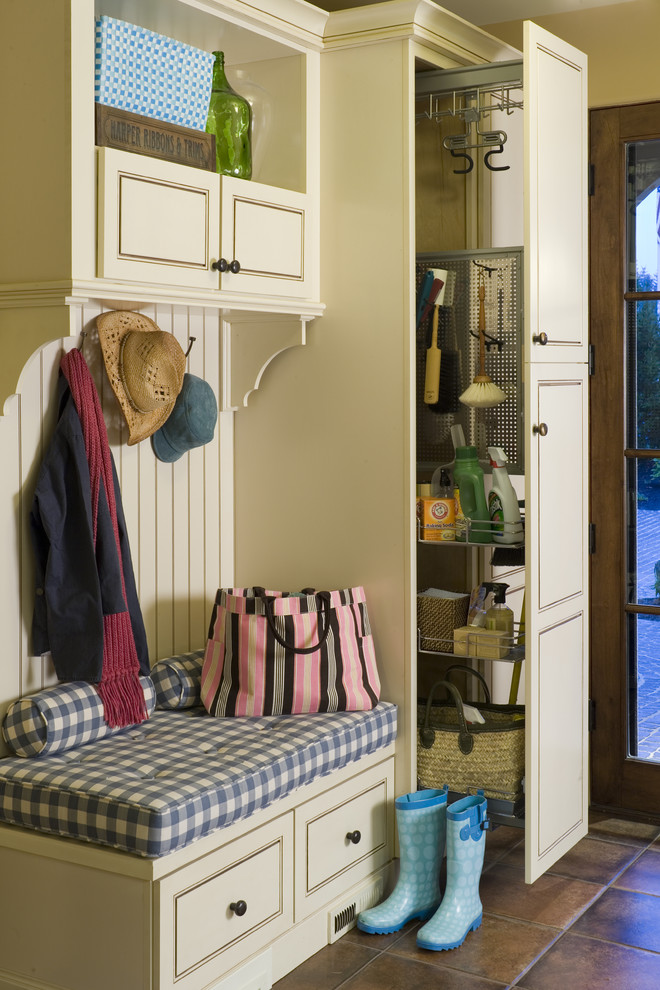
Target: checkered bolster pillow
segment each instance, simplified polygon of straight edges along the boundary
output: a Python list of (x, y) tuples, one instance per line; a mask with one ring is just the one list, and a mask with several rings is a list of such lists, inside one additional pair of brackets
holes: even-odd
[(161, 709), (182, 709), (196, 707), (202, 704), (200, 694), (202, 668), (205, 649), (157, 661), (151, 669), (151, 677), (156, 691), (156, 708)]
[[(103, 703), (94, 685), (80, 680), (59, 684), (18, 700), (11, 705), (7, 712), (2, 727), (2, 733), (6, 743), (16, 755), (26, 757), (57, 753), (126, 730), (119, 728), (110, 728), (103, 719)], [(151, 715), (155, 706), (155, 690), (150, 677), (140, 676), (140, 682), (144, 691), (147, 714)]]

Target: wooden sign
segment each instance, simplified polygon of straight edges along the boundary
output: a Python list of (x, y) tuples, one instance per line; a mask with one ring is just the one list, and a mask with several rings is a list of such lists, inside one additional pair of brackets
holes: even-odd
[(102, 104), (96, 102), (96, 144), (154, 157), (215, 172), (216, 167), (215, 136), (201, 131), (167, 123)]

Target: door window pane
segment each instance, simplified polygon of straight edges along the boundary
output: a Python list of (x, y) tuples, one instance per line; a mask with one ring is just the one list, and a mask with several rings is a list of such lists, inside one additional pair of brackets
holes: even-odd
[(657, 289), (659, 268), (658, 243), (658, 188), (660, 184), (660, 140), (651, 140), (627, 144), (627, 235), (628, 291), (653, 291)]
[[(627, 509), (628, 586), (627, 599), (630, 604), (660, 606), (660, 459), (629, 458), (627, 465), (627, 484), (626, 501)], [(658, 655), (660, 667), (660, 650)]]
[(660, 325), (659, 304), (657, 300), (631, 301), (627, 304), (626, 409), (626, 424), (627, 446), (635, 449), (648, 450), (660, 450)]
[(660, 615), (630, 614), (628, 618), (628, 652), (630, 658), (635, 658), (634, 662), (629, 664), (628, 694), (629, 704), (629, 756), (660, 763), (660, 661)]
[[(660, 451), (660, 312), (657, 295), (655, 299), (628, 299), (626, 306), (626, 353), (625, 437), (629, 452), (626, 471), (627, 603), (647, 607), (650, 613), (627, 614), (628, 724), (629, 757), (660, 763), (660, 458), (638, 456), (641, 451)], [(632, 293), (657, 293), (659, 268), (660, 191), (660, 139), (627, 144), (626, 150), (627, 173), (626, 234), (627, 256), (627, 292)]]

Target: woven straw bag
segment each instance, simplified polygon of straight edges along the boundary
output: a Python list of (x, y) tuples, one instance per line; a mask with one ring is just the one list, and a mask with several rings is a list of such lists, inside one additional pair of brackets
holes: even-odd
[[(468, 793), (477, 788), (483, 789), (487, 797), (514, 800), (521, 795), (524, 772), (524, 756), (525, 734), (524, 706), (491, 704), (489, 691), (482, 675), (468, 667), (456, 665), (448, 669), (471, 674), (480, 680), (485, 690), (486, 702), (478, 704), (478, 709), (486, 720), (484, 724), (466, 723), (463, 707), (463, 700), (456, 686), (446, 679), (433, 684), (426, 702), (418, 704), (418, 733), (417, 768), (420, 788), (437, 788), (447, 783), (451, 792)], [(438, 702), (433, 698), (442, 687), (451, 697)]]

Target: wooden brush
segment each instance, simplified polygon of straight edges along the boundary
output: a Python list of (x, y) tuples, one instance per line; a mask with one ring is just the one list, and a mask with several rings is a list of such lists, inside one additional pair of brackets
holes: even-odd
[(506, 400), (506, 393), (494, 383), (485, 371), (485, 286), (483, 282), (479, 287), (479, 370), (472, 383), (459, 397), (459, 401), (468, 407), (483, 408), (493, 407)]
[(427, 351), (426, 358), (425, 377), (424, 402), (430, 405), (438, 402), (439, 387), (442, 355), (438, 343), (439, 306), (435, 305), (433, 309), (432, 331), (430, 345)]

